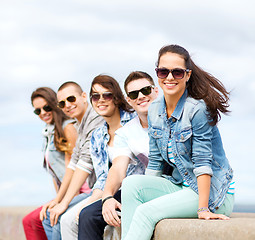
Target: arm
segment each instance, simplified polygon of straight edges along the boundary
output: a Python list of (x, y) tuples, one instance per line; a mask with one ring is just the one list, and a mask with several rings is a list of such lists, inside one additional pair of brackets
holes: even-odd
[[(208, 209), (209, 194), (210, 192), (211, 176), (206, 174), (205, 174), (198, 177), (197, 178), (198, 187), (199, 197), (199, 209), (203, 208), (204, 209)], [(210, 219), (218, 219), (227, 220), (230, 218), (222, 214), (217, 214), (213, 213), (208, 210), (206, 210), (198, 213), (198, 218), (201, 219), (209, 220)]]
[(93, 170), (92, 160), (90, 154), (90, 141), (92, 133), (98, 125), (103, 120), (96, 115), (94, 116), (88, 116), (88, 117), (83, 126), (83, 128), (79, 133), (79, 138), (73, 151), (72, 158), (69, 164), (68, 168), (75, 169), (74, 173), (65, 195), (64, 196), (60, 203), (50, 210), (50, 220), (52, 226), (56, 224), (59, 216), (68, 208), (68, 206), (76, 194), (87, 179)]
[(49, 210), (50, 212), (50, 218), (51, 224), (52, 226), (56, 224), (59, 216), (68, 208), (68, 206), (76, 194), (84, 183), (89, 175), (89, 173), (82, 170), (78, 168), (77, 167), (75, 171), (73, 174), (72, 178), (65, 195), (64, 196), (60, 203), (59, 203)]
[[(130, 158), (126, 156), (117, 156), (113, 161), (112, 166), (109, 171), (105, 186), (104, 192), (102, 198), (103, 199), (107, 198), (105, 197), (113, 196), (119, 189), (123, 180), (126, 176), (126, 172), (129, 164)], [(104, 219), (109, 225), (116, 226), (120, 226), (121, 221), (117, 214), (116, 209), (120, 209), (121, 211), (121, 205), (118, 201), (113, 198), (109, 198), (111, 199), (106, 200), (103, 205), (102, 208), (102, 212)]]
[(163, 167), (163, 163), (164, 161), (159, 150), (157, 142), (157, 138), (154, 137), (157, 136), (156, 131), (155, 133), (156, 129), (153, 129), (151, 124), (150, 115), (150, 111), (154, 111), (149, 109), (148, 120), (148, 125), (149, 143), (149, 161), (145, 174), (148, 175), (160, 176), (162, 175)]
[(53, 177), (53, 182), (56, 193), (58, 192), (58, 186), (54, 178)]
[[(76, 130), (73, 124), (72, 123), (65, 125), (64, 131), (66, 138), (67, 141), (70, 145), (70, 149), (74, 150), (72, 149), (76, 146), (75, 145), (77, 138), (78, 135)], [(71, 157), (71, 152), (66, 152), (65, 155), (65, 163), (66, 169), (70, 161)]]
[[(68, 163), (69, 164), (71, 157), (71, 153), (67, 153), (66, 151), (65, 156), (65, 161), (66, 171), (63, 180), (59, 189), (58, 189), (54, 180), (54, 184), (57, 194), (56, 198), (49, 202), (44, 205), (40, 213), (40, 219), (42, 222), (45, 217), (46, 219), (46, 212), (48, 208), (50, 209), (54, 207), (55, 205), (61, 201), (65, 194), (67, 190), (71, 180), (73, 174), (73, 170), (67, 168)], [(75, 128), (71, 122), (64, 127), (64, 132), (68, 143), (70, 143), (71, 150), (72, 149), (73, 149), (75, 145), (77, 137), (77, 132)]]
[(67, 190), (72, 178), (74, 171), (72, 169), (68, 168), (67, 168), (62, 182), (59, 190), (57, 194), (56, 198), (49, 202), (44, 205), (40, 213), (40, 220), (43, 221), (44, 217), (46, 220), (46, 211), (49, 207), (50, 210), (52, 208), (62, 200)]
[(226, 216), (221, 214), (215, 214), (209, 211), (208, 207), (209, 197), (210, 195), (211, 177), (213, 174), (211, 167), (211, 163), (213, 155), (212, 154), (212, 142), (213, 133), (212, 135), (213, 127), (209, 123), (205, 106), (200, 105), (195, 113), (193, 117), (192, 124), (193, 137), (192, 144), (192, 159), (194, 163), (194, 169), (193, 171), (197, 178), (197, 182), (199, 198), (199, 209), (204, 209), (198, 213), (198, 217), (201, 219), (230, 219)]
[(102, 198), (103, 191), (99, 189), (95, 189), (92, 194), (88, 199), (87, 197), (88, 201), (85, 204), (81, 206), (79, 210), (77, 211), (76, 218), (77, 223), (79, 219), (79, 215), (83, 208), (87, 207), (87, 206), (96, 201)]

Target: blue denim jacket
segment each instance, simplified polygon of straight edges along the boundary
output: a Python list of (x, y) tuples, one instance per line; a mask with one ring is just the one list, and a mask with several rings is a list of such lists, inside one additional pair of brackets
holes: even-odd
[[(97, 179), (95, 185), (94, 183), (93, 189), (97, 189), (104, 190), (105, 183), (107, 178), (109, 167), (109, 157), (108, 153), (107, 146), (109, 139), (109, 137), (107, 123), (105, 122), (103, 126), (99, 127), (93, 131), (91, 139), (90, 146), (91, 156), (93, 164), (93, 167), (95, 171)], [(121, 125), (123, 126), (129, 121), (136, 116), (136, 113), (130, 113), (126, 112), (121, 109), (120, 110)]]
[[(44, 136), (43, 151), (45, 155), (47, 149), (48, 147), (48, 160), (50, 165), (50, 169), (44, 158), (44, 166), (49, 172), (56, 181), (57, 185), (61, 186), (60, 185), (60, 182), (61, 183), (65, 173), (65, 154), (66, 153), (57, 151), (57, 150), (54, 144), (54, 129), (55, 125), (49, 124), (47, 124), (45, 128), (42, 131), (42, 135)], [(72, 119), (69, 120), (65, 120), (62, 125), (63, 129), (64, 129), (67, 124), (76, 122)]]
[[(164, 160), (174, 168), (172, 176), (164, 176), (176, 184), (180, 184), (185, 180), (194, 191), (198, 193), (197, 181), (196, 177), (205, 174), (211, 175), (211, 184), (209, 202), (209, 207), (212, 212), (215, 212), (223, 202), (233, 176), (233, 172), (225, 155), (219, 131), (217, 127), (209, 124), (207, 108), (203, 100), (196, 100), (187, 96), (187, 89), (180, 99), (171, 117), (167, 119), (166, 105), (164, 97), (153, 102), (149, 109), (148, 118), (150, 143), (149, 163), (146, 171), (158, 175), (162, 174)], [(172, 148), (175, 164), (171, 163), (168, 159), (167, 152), (167, 145), (170, 136), (172, 139)]]

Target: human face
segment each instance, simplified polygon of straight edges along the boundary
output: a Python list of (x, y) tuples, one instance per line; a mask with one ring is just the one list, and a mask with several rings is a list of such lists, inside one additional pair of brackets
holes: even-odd
[[(184, 92), (186, 87), (186, 83), (189, 79), (191, 74), (191, 71), (184, 73), (184, 77), (181, 79), (175, 79), (170, 71), (167, 77), (162, 79), (158, 77), (158, 82), (164, 93), (165, 97), (170, 96), (179, 99), (182, 95)], [(182, 69), (186, 69), (185, 62), (185, 60), (180, 55), (173, 53), (168, 52), (166, 53), (160, 57), (158, 68), (166, 68), (171, 70), (174, 69), (178, 68)]]
[(44, 98), (40, 97), (36, 97), (32, 102), (33, 105), (36, 110), (37, 108), (41, 109), (41, 113), (38, 115), (41, 120), (48, 124), (52, 124), (53, 122), (53, 116), (52, 111), (47, 112), (42, 108), (47, 105), (48, 105), (47, 101)]
[[(65, 105), (61, 110), (68, 116), (72, 118), (76, 118), (80, 123), (86, 111), (87, 105), (86, 93), (84, 92), (81, 94), (79, 93), (75, 87), (71, 85), (72, 86), (68, 86), (60, 90), (57, 94), (58, 102), (63, 101), (65, 101)], [(74, 96), (76, 97), (76, 101), (74, 102), (70, 102), (65, 100), (70, 96)]]
[[(141, 91), (140, 90), (137, 98), (132, 100), (131, 98), (127, 97), (127, 101), (138, 114), (146, 114), (148, 113), (148, 109), (152, 101), (156, 99), (158, 95), (158, 91), (157, 87), (155, 87), (151, 89), (151, 94), (147, 95), (143, 95)], [(145, 87), (153, 85), (145, 78), (143, 78), (141, 79), (134, 80), (129, 83), (128, 84), (126, 88), (128, 93), (130, 92), (139, 90)]]
[(112, 117), (116, 112), (117, 111), (118, 113), (118, 109), (116, 105), (114, 104), (113, 99), (104, 99), (102, 96), (103, 93), (108, 93), (112, 92), (108, 89), (99, 84), (94, 84), (92, 88), (93, 90), (93, 94), (100, 94), (100, 99), (97, 101), (93, 101), (93, 98), (92, 101), (92, 105), (96, 112), (103, 117)]

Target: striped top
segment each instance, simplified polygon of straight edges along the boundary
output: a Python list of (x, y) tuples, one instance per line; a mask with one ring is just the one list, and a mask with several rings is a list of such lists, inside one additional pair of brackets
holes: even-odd
[[(168, 160), (172, 162), (174, 165), (175, 163), (174, 156), (172, 150), (172, 140), (173, 139), (169, 138), (168, 143)], [(235, 190), (235, 183), (233, 180), (230, 184), (230, 186), (227, 193), (230, 194), (234, 194)], [(184, 180), (183, 179), (183, 184), (184, 186), (189, 187), (189, 184)]]

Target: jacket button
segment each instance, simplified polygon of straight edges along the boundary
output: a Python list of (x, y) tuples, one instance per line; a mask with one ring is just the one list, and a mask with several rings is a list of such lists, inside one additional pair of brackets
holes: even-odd
[(157, 132), (154, 132), (155, 137), (157, 134)]
[(220, 209), (218, 208), (220, 207), (215, 207), (216, 210)]
[(188, 172), (186, 172), (183, 174), (188, 175)]
[(184, 140), (184, 136), (182, 135), (181, 134), (181, 139)]
[(176, 119), (174, 118), (172, 118), (172, 122), (176, 122)]

